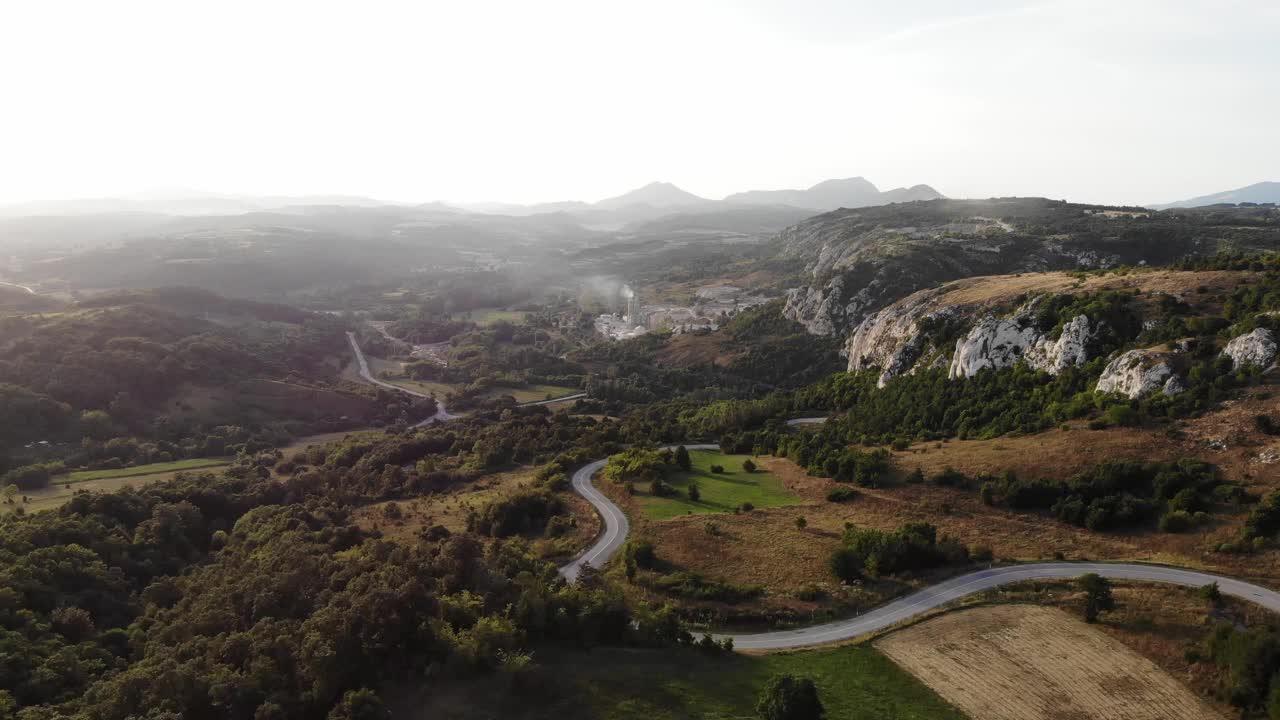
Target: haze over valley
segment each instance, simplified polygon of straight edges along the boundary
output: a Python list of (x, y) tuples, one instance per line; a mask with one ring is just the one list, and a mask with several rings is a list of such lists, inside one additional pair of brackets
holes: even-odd
[(923, 2), (482, 3), (95, 3), (54, 0), (0, 7), (0, 59), (11, 71), (0, 126), (0, 716), (0, 720), (888, 720), (1251, 720), (1280, 717), (1280, 148), (1272, 121), (1280, 111), (1280, 15), (1268, 2)]

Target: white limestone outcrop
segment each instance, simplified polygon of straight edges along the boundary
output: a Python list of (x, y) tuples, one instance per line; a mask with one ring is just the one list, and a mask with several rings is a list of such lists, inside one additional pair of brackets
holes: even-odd
[(1000, 369), (1013, 366), (1020, 358), (1031, 367), (1055, 375), (1070, 367), (1082, 365), (1089, 360), (1088, 345), (1096, 333), (1087, 316), (1081, 315), (1074, 318), (1064, 326), (1058, 338), (1053, 339), (1039, 331), (1031, 322), (1031, 310), (1035, 303), (1029, 303), (1011, 318), (999, 319), (989, 316), (982, 319), (966, 336), (957, 342), (950, 368), (949, 378), (970, 377), (984, 369)]
[(1132, 399), (1138, 398), (1160, 389), (1171, 395), (1185, 390), (1185, 386), (1174, 374), (1173, 368), (1162, 354), (1150, 350), (1134, 349), (1123, 353), (1111, 361), (1103, 371), (1097, 383), (1096, 390), (1103, 393), (1118, 393)]
[(1277, 359), (1278, 346), (1275, 337), (1270, 330), (1263, 328), (1257, 328), (1251, 332), (1232, 339), (1223, 350), (1223, 354), (1231, 357), (1236, 366), (1252, 365), (1265, 369), (1269, 368)]
[[(878, 368), (881, 372), (878, 383), (882, 387), (892, 378), (925, 367), (947, 367), (951, 378), (970, 377), (984, 369), (1004, 369), (1022, 360), (1034, 368), (1057, 374), (1069, 367), (1082, 365), (1090, 359), (1088, 348), (1100, 329), (1083, 315), (1073, 318), (1055, 339), (1039, 331), (1033, 320), (1037, 299), (1026, 303), (1009, 317), (998, 317), (982, 306), (948, 304), (947, 287), (920, 291), (863, 319), (844, 346), (850, 372)], [(934, 346), (928, 335), (944, 326), (965, 326), (971, 324), (969, 331), (952, 346), (943, 348)]]
[(1000, 319), (989, 315), (982, 318), (965, 337), (957, 340), (949, 371), (949, 378), (970, 377), (985, 369), (1001, 369), (1013, 366), (1018, 360), (1026, 356), (1028, 351), (1044, 336), (1032, 325), (1025, 325), (1017, 318)]

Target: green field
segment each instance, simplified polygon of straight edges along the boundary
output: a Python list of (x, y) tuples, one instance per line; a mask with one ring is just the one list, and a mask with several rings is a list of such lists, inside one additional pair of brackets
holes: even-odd
[[(678, 490), (678, 494), (670, 497), (656, 497), (646, 494), (638, 497), (641, 506), (649, 517), (663, 519), (687, 514), (731, 512), (746, 501), (758, 508), (785, 506), (799, 503), (800, 499), (788, 492), (774, 475), (762, 469), (749, 473), (742, 469), (743, 461), (752, 458), (748, 455), (727, 455), (718, 451), (704, 450), (691, 450), (690, 454), (692, 462), (692, 471), (675, 473), (667, 481)], [(689, 500), (687, 494), (689, 480), (697, 480), (701, 496), (697, 503)], [(717, 464), (725, 468), (725, 473), (711, 473), (710, 467)]]
[(0, 513), (11, 512), (19, 507), (30, 513), (59, 507), (80, 491), (112, 492), (127, 487), (137, 487), (150, 483), (170, 479), (180, 472), (217, 469), (230, 464), (228, 459), (202, 458), (110, 470), (82, 471), (52, 478), (48, 487), (23, 492), (29, 501), (13, 505), (0, 505)]
[[(440, 400), (445, 400), (448, 394), (462, 389), (462, 385), (410, 379), (404, 376), (404, 363), (371, 356), (367, 356), (371, 371), (380, 379), (398, 386), (433, 396)], [(559, 386), (538, 384), (521, 388), (495, 387), (485, 395), (491, 398), (510, 394), (519, 403), (546, 400), (549, 393), (553, 398), (579, 393), (581, 389)], [(383, 378), (383, 372), (391, 373), (389, 378)]]
[(465, 312), (453, 313), (453, 319), (469, 319), (479, 325), (490, 325), (500, 321), (506, 321), (516, 324), (523, 323), (527, 317), (529, 313), (522, 311), (513, 311), (496, 308), (484, 308)]
[(524, 388), (495, 388), (491, 395), (511, 395), (520, 403), (547, 400), (548, 396), (555, 398), (580, 393), (581, 389), (549, 385), (530, 385)]
[(230, 464), (229, 458), (195, 458), (171, 462), (155, 463), (125, 468), (79, 471), (52, 478), (51, 484), (79, 483), (84, 481), (130, 477), (170, 472), (218, 467)]
[[(556, 679), (557, 694), (562, 700), (536, 708), (500, 699), (505, 695), (482, 685), (446, 690), (443, 697), (432, 693), (437, 704), (428, 717), (467, 720), (484, 717), (504, 717), (516, 720), (539, 718), (633, 720), (671, 720), (693, 718), (708, 720), (734, 720), (756, 718), (754, 708), (760, 688), (776, 673), (791, 673), (814, 679), (829, 720), (963, 720), (965, 716), (871, 646), (848, 646), (839, 648), (756, 656), (707, 656), (692, 650), (651, 650), (595, 648), (589, 654), (540, 656), (546, 674)], [(425, 720), (429, 715), (405, 707), (394, 714), (397, 720)]]

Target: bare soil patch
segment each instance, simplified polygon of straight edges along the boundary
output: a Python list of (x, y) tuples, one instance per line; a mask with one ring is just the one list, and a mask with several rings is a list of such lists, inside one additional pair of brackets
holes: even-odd
[(876, 647), (943, 697), (973, 717), (988, 720), (1083, 720), (1091, 718), (1126, 718), (1132, 720), (1190, 720), (1221, 719), (1221, 715), (1160, 668), (1110, 636), (1059, 610), (1022, 605), (979, 607), (950, 613), (889, 635), (876, 642)]

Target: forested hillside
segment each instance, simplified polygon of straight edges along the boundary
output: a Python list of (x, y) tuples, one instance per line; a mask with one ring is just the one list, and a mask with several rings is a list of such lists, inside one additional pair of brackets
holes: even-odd
[[(408, 408), (403, 397), (388, 398), (390, 408), (363, 386), (337, 393), (339, 363), (348, 357), (343, 322), (336, 318), (277, 305), (228, 300), (202, 291), (171, 289), (100, 296), (43, 313), (11, 312), (0, 317), (0, 473), (31, 465), (59, 463), (67, 467), (108, 467), (207, 455), (233, 454), (232, 446), (256, 437), (249, 445), (268, 448), (295, 431), (396, 419)], [(27, 474), (9, 479), (29, 486)], [(48, 471), (31, 474), (47, 481)]]

